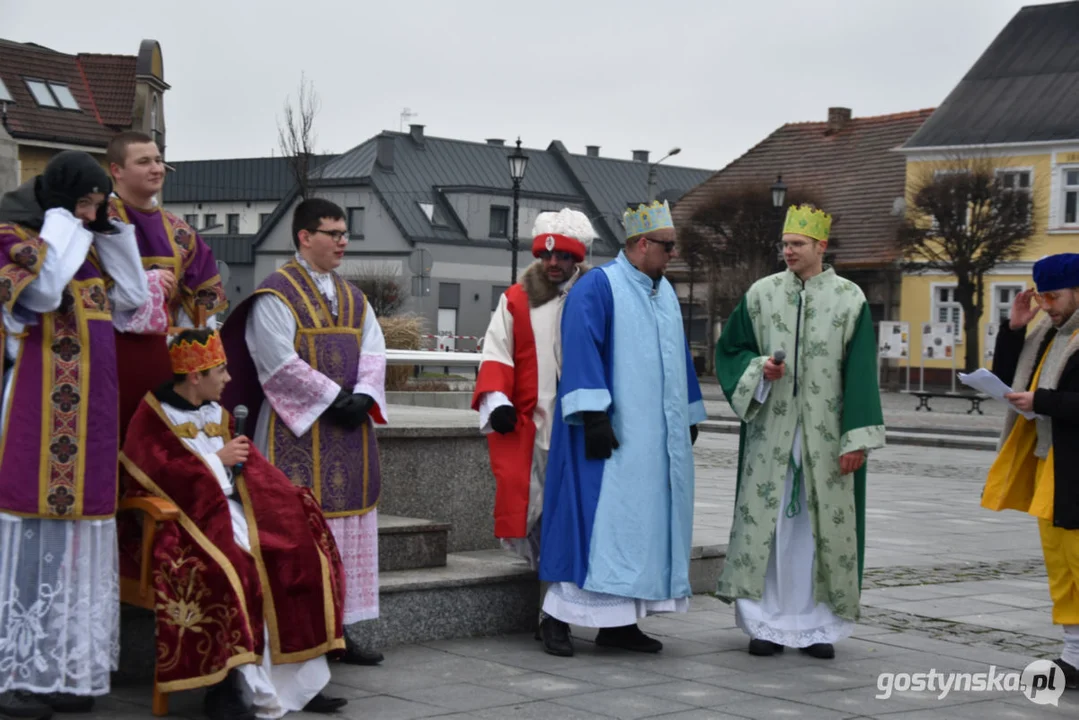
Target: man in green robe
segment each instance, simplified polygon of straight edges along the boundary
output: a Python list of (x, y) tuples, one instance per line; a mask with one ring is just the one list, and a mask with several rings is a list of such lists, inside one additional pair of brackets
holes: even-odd
[(834, 658), (833, 643), (850, 635), (858, 618), (864, 553), (866, 452), (886, 445), (877, 376), (876, 345), (868, 306), (861, 289), (823, 264), (832, 217), (807, 205), (788, 209), (781, 246), (788, 269), (755, 282), (730, 317), (717, 345), (715, 362), (719, 381), (732, 408), (742, 420), (735, 509), (726, 562), (718, 582), (717, 596), (736, 605), (736, 623), (750, 636), (749, 653), (770, 656), (792, 646), (818, 658)]

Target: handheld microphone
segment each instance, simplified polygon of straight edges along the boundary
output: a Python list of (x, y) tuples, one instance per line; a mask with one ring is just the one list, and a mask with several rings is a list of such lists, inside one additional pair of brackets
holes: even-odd
[[(249, 413), (248, 408), (244, 405), (238, 405), (234, 410), (233, 415), (236, 422), (236, 437), (245, 435), (245, 427), (247, 418)], [(240, 472), (243, 468), (243, 463), (239, 463), (232, 468), (234, 473)]]
[(778, 365), (782, 365), (784, 362), (786, 354), (783, 349), (779, 349), (774, 351), (772, 359), (774, 364)]

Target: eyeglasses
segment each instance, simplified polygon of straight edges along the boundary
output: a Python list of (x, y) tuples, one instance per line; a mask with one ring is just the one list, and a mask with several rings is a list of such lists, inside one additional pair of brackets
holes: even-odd
[(1033, 298), (1041, 309), (1048, 309), (1050, 305), (1063, 295), (1063, 291), (1048, 291), (1046, 292), (1035, 292)]
[(646, 241), (662, 246), (664, 250), (668, 255), (672, 254), (674, 250), (676, 245), (676, 241), (663, 241), (655, 240), (646, 236), (645, 238)]
[(787, 242), (785, 241), (776, 243), (776, 251), (784, 251), (788, 249), (799, 251), (807, 247), (810, 243), (803, 241)]
[(337, 242), (343, 239), (347, 239), (349, 234), (348, 231), (326, 230), (319, 228), (312, 232), (316, 233), (320, 233), (328, 236)]
[(540, 260), (545, 261), (550, 260), (552, 256), (560, 261), (567, 262), (575, 259), (569, 252), (561, 251), (543, 251), (537, 256)]

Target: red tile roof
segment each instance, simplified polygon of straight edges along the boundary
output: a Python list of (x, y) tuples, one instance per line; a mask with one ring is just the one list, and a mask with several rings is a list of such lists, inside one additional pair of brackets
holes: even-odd
[[(68, 55), (31, 43), (23, 44), (0, 39), (0, 76), (15, 102), (7, 103), (7, 130), (15, 139), (33, 139), (103, 147), (117, 131), (130, 126), (135, 96), (135, 57), (107, 55)], [(26, 84), (25, 79), (50, 81), (66, 85), (79, 105), (79, 111), (39, 106)]]
[(849, 119), (838, 132), (828, 133), (828, 122), (790, 123), (782, 126), (757, 145), (681, 198), (673, 212), (676, 227), (688, 225), (693, 212), (716, 191), (749, 183), (772, 184), (780, 174), (788, 187), (813, 188), (820, 198), (823, 208), (835, 217), (831, 234), (836, 246), (836, 265), (840, 268), (870, 268), (887, 266), (899, 258), (895, 240), (898, 219), (893, 210), (896, 200), (905, 196), (906, 157), (892, 150), (903, 145), (933, 113), (932, 108), (904, 113)]

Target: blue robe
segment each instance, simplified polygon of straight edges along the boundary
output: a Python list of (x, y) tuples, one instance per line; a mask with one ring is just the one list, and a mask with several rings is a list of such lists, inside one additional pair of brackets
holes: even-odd
[[(642, 600), (665, 600), (690, 596), (689, 567), (693, 523), (694, 471), (689, 427), (707, 418), (685, 335), (678, 298), (666, 278), (655, 281), (639, 272), (621, 252), (616, 259), (581, 278), (567, 296), (561, 326), (563, 357), (545, 484), (539, 578), (549, 582), (572, 582), (584, 590)], [(583, 412), (607, 412), (620, 447), (606, 460), (586, 459)]]

